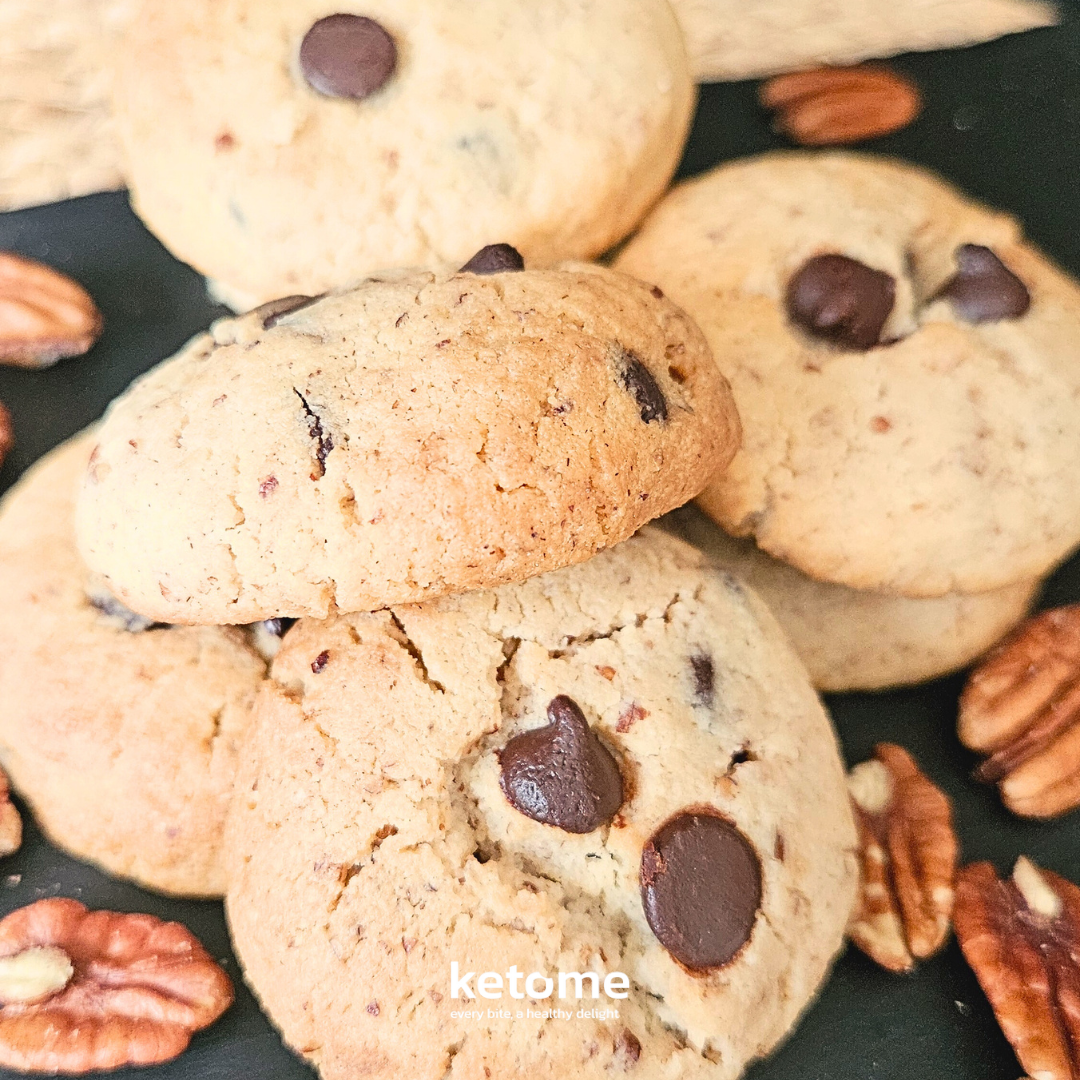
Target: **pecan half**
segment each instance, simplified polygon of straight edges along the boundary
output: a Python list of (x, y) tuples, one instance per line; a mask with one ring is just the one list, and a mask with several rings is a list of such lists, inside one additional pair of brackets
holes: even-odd
[(0, 402), (0, 465), (14, 444), (14, 429), (10, 414), (4, 405)]
[(184, 1051), (193, 1033), (213, 1022), (233, 1000), (232, 982), (185, 927), (146, 915), (91, 910), (71, 899), (47, 899), (17, 910), (0, 921), (0, 1066), (21, 1070), (71, 1074), (164, 1062)]
[(758, 93), (761, 105), (776, 112), (775, 127), (801, 145), (831, 145), (849, 143), (883, 135), (906, 127), (920, 112), (922, 103), (919, 91), (910, 81), (885, 67), (864, 65), (850, 68), (827, 67), (777, 76), (765, 82)]
[(960, 699), (958, 728), (960, 740), (968, 747), (988, 756), (975, 772), (976, 780), (997, 784), (1005, 805), (1018, 815), (1041, 818), (1052, 817), (1080, 805), (1080, 604), (1049, 610), (1030, 619), (990, 653), (971, 675)]
[(0, 769), (0, 857), (11, 854), (18, 850), (22, 841), (22, 822), (18, 811), (11, 801), (9, 785), (6, 774)]
[(67, 276), (39, 262), (8, 252), (0, 252), (0, 362), (34, 368), (47, 367), (61, 358), (79, 355), (87, 351), (99, 337), (102, 329), (102, 318), (93, 300), (83, 288)]
[(953, 901), (953, 884), (958, 851), (949, 799), (919, 769), (912, 757), (898, 745), (882, 743), (875, 748), (875, 758), (856, 766), (849, 775), (849, 788), (859, 830), (861, 878), (860, 903), (848, 932), (853, 943), (888, 971), (903, 972), (913, 969), (915, 958), (927, 958), (941, 948), (947, 936)]
[(1001, 1028), (1028, 1074), (1041, 1080), (1074, 1080), (1080, 1073), (1080, 889), (1062, 877), (1039, 868), (1022, 856), (1017, 862), (1011, 880), (1001, 881), (990, 863), (982, 862), (964, 868), (958, 876), (954, 921), (958, 942), (993, 1008)]

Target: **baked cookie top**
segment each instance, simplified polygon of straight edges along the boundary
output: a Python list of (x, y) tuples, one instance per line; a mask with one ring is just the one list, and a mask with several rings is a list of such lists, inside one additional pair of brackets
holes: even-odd
[(672, 191), (620, 257), (619, 268), (658, 284), (700, 324), (734, 393), (744, 427), (743, 446), (729, 469), (711, 483), (699, 501), (731, 534), (753, 535), (764, 550), (820, 580), (917, 596), (986, 591), (1042, 576), (1080, 541), (1080, 364), (1080, 287), (1025, 242), (1014, 220), (981, 207), (920, 168), (853, 154), (779, 153), (728, 165)]
[(58, 845), (112, 873), (172, 894), (219, 896), (225, 887), (218, 853), (226, 807), (232, 790), (238, 745), (247, 728), (252, 699), (267, 670), (248, 633), (229, 627), (159, 627), (123, 608), (89, 573), (76, 554), (73, 525), (74, 497), (95, 440), (88, 431), (57, 448), (29, 471), (0, 503), (0, 583), (6, 611), (0, 629), (0, 760), (47, 834)]
[(920, 683), (965, 667), (997, 642), (1028, 614), (1042, 581), (1022, 582), (984, 593), (950, 593), (939, 597), (917, 598), (854, 589), (810, 578), (790, 565), (767, 555), (750, 539), (732, 538), (692, 503), (666, 516), (659, 524), (701, 549), (718, 567), (736, 575), (758, 594), (783, 628), (817, 688), (822, 691), (873, 690)]
[(255, 303), (290, 293), (310, 293), (349, 283), (384, 266), (460, 264), (482, 245), (505, 238), (538, 265), (599, 254), (627, 234), (667, 186), (680, 157), (695, 98), (681, 33), (666, 0), (348, 0), (244, 0), (225, 4), (215, 0), (147, 0), (118, 57), (115, 106), (135, 208), (177, 255)]
[[(699, 552), (657, 530), (651, 529), (588, 562), (516, 584), (386, 611), (298, 623), (286, 639), (259, 702), (226, 831), (229, 920), (246, 975), (288, 1042), (313, 1060), (325, 1080), (364, 1075), (439, 1080), (450, 1067), (462, 1076), (609, 1077), (623, 1068), (635, 1076), (733, 1078), (787, 1032), (818, 986), (840, 944), (855, 892), (854, 831), (834, 734), (804, 672), (764, 605), (731, 576), (709, 569)], [(626, 998), (558, 993), (560, 971), (626, 975)], [(504, 981), (501, 1000), (484, 1000), (476, 982), (483, 972), (507, 973), (511, 966), (555, 983)], [(511, 1009), (511, 1017), (470, 1023), (458, 1010)], [(473, 994), (452, 996), (452, 963)], [(570, 1019), (541, 1015), (561, 1007)]]
[(600, 267), (573, 264), (557, 270), (486, 272), (513, 259), (512, 248), (485, 249), (468, 273), (399, 272), (309, 302), (297, 297), (218, 324), (117, 399), (102, 424), (78, 511), (82, 553), (127, 606), (157, 620), (184, 623), (244, 623), (270, 617), (363, 610), (521, 579), (584, 559), (628, 537), (642, 524), (694, 496), (735, 451), (739, 428), (731, 397), (699, 330), (684, 313), (647, 285)]

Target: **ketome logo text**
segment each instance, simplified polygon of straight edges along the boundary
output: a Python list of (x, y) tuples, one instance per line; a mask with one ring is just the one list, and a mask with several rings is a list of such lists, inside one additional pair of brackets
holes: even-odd
[(629, 998), (630, 979), (623, 972), (610, 972), (603, 976), (595, 972), (558, 972), (554, 978), (539, 972), (524, 973), (512, 965), (505, 973), (489, 972), (478, 973), (471, 971), (461, 974), (457, 961), (452, 961), (450, 974), (451, 997), (455, 999), (461, 997), (471, 1000), (478, 996), (492, 1000), (502, 999), (505, 989), (513, 999), (545, 999), (551, 997), (558, 986), (557, 997), (564, 1000), (572, 997), (579, 1000), (585, 996), (585, 985), (589, 985), (593, 999), (600, 997), (602, 984), (604, 996), (616, 999)]

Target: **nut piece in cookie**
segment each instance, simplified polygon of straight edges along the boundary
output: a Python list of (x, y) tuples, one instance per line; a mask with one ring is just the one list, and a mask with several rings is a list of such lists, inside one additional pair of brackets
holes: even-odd
[[(227, 828), (228, 916), (247, 978), (288, 1043), (316, 1060), (323, 1080), (353, 1080), (358, 1060), (368, 1063), (370, 1080), (442, 1080), (449, 1071), (470, 1077), (524, 1075), (600, 1080), (623, 1075), (692, 1077), (735, 1076), (784, 1037), (818, 987), (842, 941), (857, 893), (856, 832), (834, 736), (806, 676), (767, 610), (750, 591), (680, 541), (648, 527), (629, 540), (583, 563), (501, 587), (380, 611), (298, 621), (285, 637), (259, 700)], [(462, 1023), (462, 1011), (501, 1007), (500, 1023)]]
[(939, 951), (947, 938), (954, 899), (954, 880), (958, 851), (949, 799), (919, 769), (912, 757), (900, 746), (883, 743), (874, 748), (876, 757), (853, 768), (848, 783), (859, 829), (861, 873), (861, 902), (849, 930), (850, 939), (864, 952), (889, 971), (909, 972), (917, 959), (924, 959)]
[(69, 277), (41, 263), (10, 252), (0, 252), (0, 363), (33, 368), (48, 367), (62, 358), (81, 355), (93, 345), (102, 331), (102, 318), (89, 293)]
[(1080, 805), (1080, 605), (1069, 605), (1037, 614), (994, 649), (972, 673), (960, 699), (958, 728), (962, 743), (987, 756), (974, 775), (983, 782), (998, 784), (1004, 804), (1019, 815), (1040, 818), (1054, 817)]
[(1020, 857), (1010, 879), (1000, 880), (991, 864), (983, 861), (964, 868), (958, 873), (954, 923), (958, 942), (989, 1000), (1002, 1030), (1028, 1075), (1046, 1080), (1071, 1080), (1080, 1073), (1080, 1022), (1077, 1017), (1077, 974), (1080, 951), (1080, 890), (1071, 882)]
[(852, 68), (826, 67), (776, 76), (763, 84), (759, 91), (759, 100), (764, 107), (776, 113), (776, 128), (801, 145), (838, 145), (881, 136), (903, 128), (912, 122), (921, 110), (922, 102), (918, 88), (908, 79), (886, 67), (865, 65)]
[[(459, 267), (485, 245), (505, 240), (536, 266), (597, 257), (627, 235), (666, 188), (679, 160), (696, 99), (681, 32), (666, 0), (416, 0), (369, 0), (357, 8), (242, 0), (224, 5), (215, 0), (150, 0), (142, 5), (116, 62), (115, 109), (134, 206), (149, 226), (176, 254), (215, 281), (215, 291), (240, 309), (290, 294), (314, 294), (392, 267), (448, 263)], [(175, 87), (187, 87), (181, 104)]]
[(1080, 484), (1080, 373), (1072, 343), (1080, 337), (1080, 286), (1026, 241), (1017, 222), (969, 199), (927, 171), (902, 162), (847, 152), (780, 152), (728, 163), (671, 189), (616, 259), (615, 267), (657, 285), (699, 323), (733, 392), (745, 433), (739, 453), (698, 497), (699, 505), (732, 536), (753, 538), (761, 549), (817, 581), (913, 599), (982, 595), (1041, 579), (1080, 542), (1080, 502), (1071, 496)]
[(0, 1065), (21, 1071), (72, 1074), (160, 1063), (174, 1058), (186, 1048), (193, 1033), (212, 1024), (233, 1001), (232, 982), (185, 927), (147, 915), (94, 911), (71, 899), (45, 899), (15, 911), (0, 921)]
[(583, 560), (631, 536), (641, 525), (693, 497), (734, 455), (741, 432), (731, 396), (699, 330), (679, 308), (644, 283), (598, 266), (571, 264), (544, 270), (523, 269), (513, 249), (503, 244), (486, 247), (459, 270), (394, 272), (318, 298), (287, 297), (236, 319), (222, 320), (114, 402), (103, 422), (80, 498), (78, 529), (81, 553), (121, 603), (155, 621), (174, 624), (237, 623), (379, 608), (517, 580)]

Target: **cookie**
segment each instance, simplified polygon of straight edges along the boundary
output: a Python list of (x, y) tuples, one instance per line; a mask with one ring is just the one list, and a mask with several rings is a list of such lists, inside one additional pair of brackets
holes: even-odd
[(486, 243), (508, 240), (536, 265), (600, 254), (626, 235), (665, 189), (679, 160), (696, 99), (681, 33), (666, 0), (368, 0), (328, 6), (321, 0), (245, 0), (239, 2), (147, 0), (120, 53), (115, 103), (135, 209), (173, 252), (219, 283), (217, 292), (247, 306), (288, 294), (314, 293), (355, 281), (386, 266), (460, 264)]
[(760, 551), (751, 540), (730, 537), (697, 508), (689, 505), (668, 515), (659, 523), (706, 553), (715, 565), (740, 577), (763, 599), (786, 632), (817, 688), (823, 691), (872, 690), (923, 682), (963, 668), (992, 646), (1027, 615), (1042, 582), (1022, 583), (984, 594), (949, 594), (936, 598), (911, 598), (859, 590), (817, 581)]
[(671, 0), (686, 34), (691, 66), (698, 81), (707, 82), (754, 78), (821, 65), (845, 65), (898, 53), (964, 46), (1058, 22), (1054, 4), (1032, 0), (906, 0), (869, 8), (864, 0), (717, 0)]
[(221, 832), (233, 781), (239, 740), (246, 730), (255, 693), (267, 667), (245, 633), (228, 627), (170, 628), (155, 626), (124, 608), (88, 575), (75, 550), (72, 522), (75, 492), (94, 443), (89, 431), (63, 445), (34, 466), (0, 503), (0, 586), (6, 609), (0, 633), (0, 762), (53, 843), (111, 873), (167, 893), (201, 896), (221, 895), (224, 885), (219, 856)]
[(103, 424), (78, 510), (82, 553), (127, 606), (157, 620), (177, 623), (246, 623), (269, 617), (365, 610), (521, 579), (589, 557), (696, 494), (735, 451), (739, 427), (729, 394), (699, 331), (684, 313), (647, 286), (603, 268), (577, 264), (546, 272), (499, 269), (517, 253), (506, 247), (481, 251), (471, 270), (456, 273), (402, 272), (312, 301), (294, 297), (240, 319), (221, 322), (114, 402)]
[(131, 18), (137, 0), (53, 0), (45, 8), (32, 0), (5, 0), (0, 7), (0, 209), (5, 210), (123, 187), (119, 148), (113, 127), (109, 102), (110, 60), (121, 32)]
[[(522, 583), (382, 612), (299, 622), (286, 639), (259, 700), (226, 830), (227, 914), (246, 976), (288, 1043), (315, 1063), (324, 1079), (405, 1077), (484, 1076), (733, 1078), (786, 1033), (814, 994), (840, 944), (856, 890), (855, 835), (834, 735), (804, 671), (762, 603), (735, 578), (709, 567), (699, 552), (656, 529), (649, 530), (586, 563)], [(580, 994), (572, 974), (592, 971), (601, 990), (598, 999), (584, 978)]]
[(743, 446), (727, 471), (713, 479), (700, 503), (731, 535), (753, 536), (762, 549), (816, 579), (863, 589), (926, 597), (991, 591), (1041, 578), (1080, 542), (1080, 407), (1080, 372), (1074, 343), (1080, 338), (1080, 287), (1023, 240), (1016, 222), (972, 202), (930, 174), (903, 163), (852, 154), (780, 153), (734, 163), (674, 189), (619, 258), (617, 267), (658, 285), (702, 326), (721, 370), (731, 382), (744, 430)]

